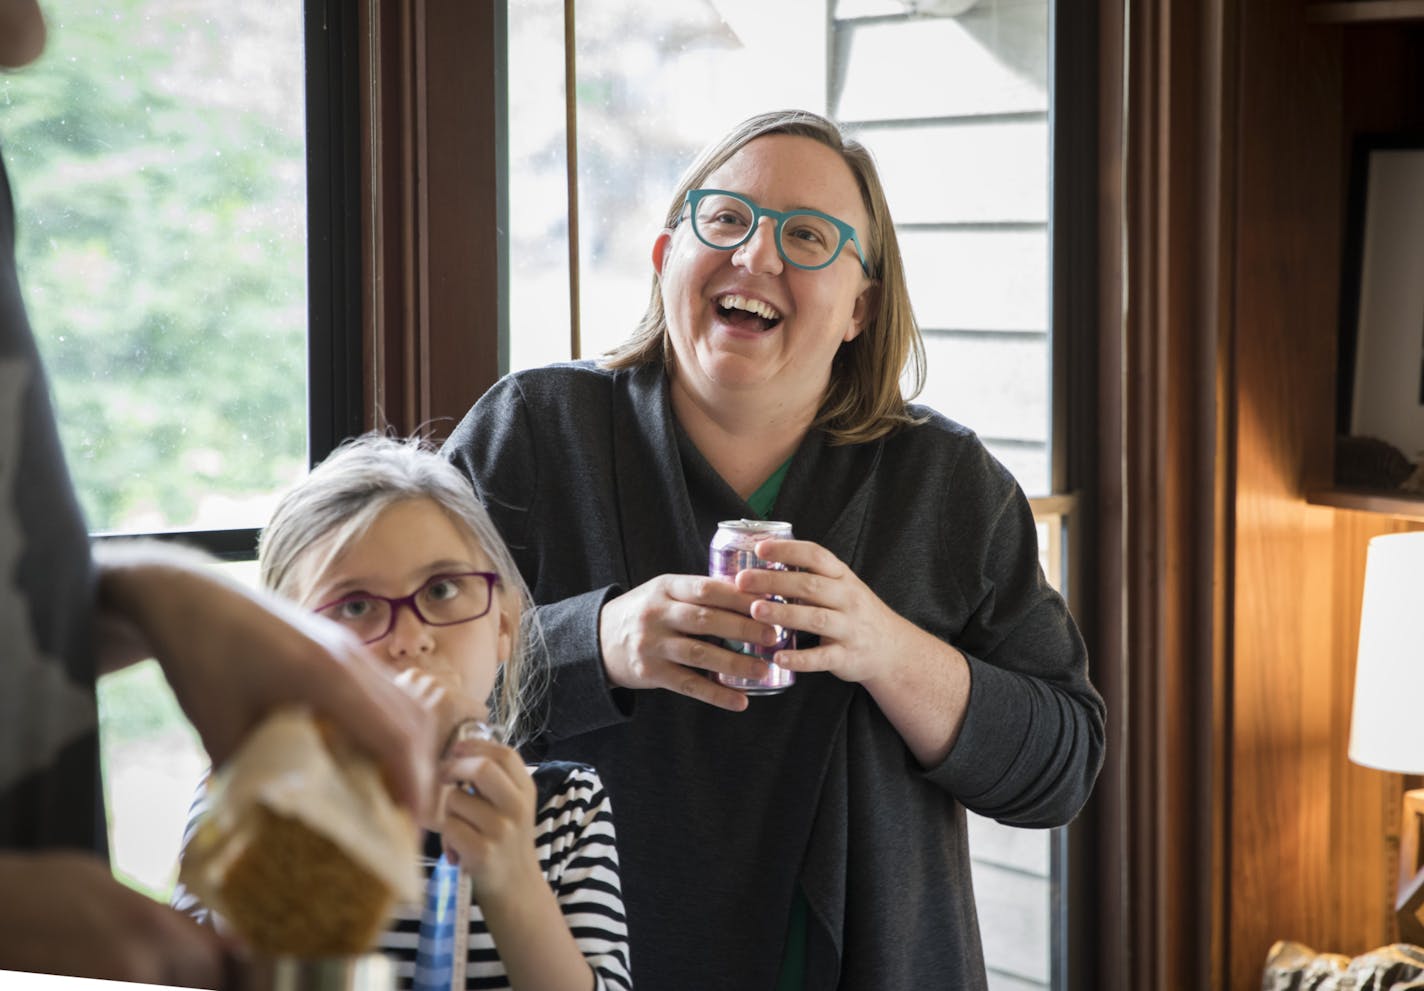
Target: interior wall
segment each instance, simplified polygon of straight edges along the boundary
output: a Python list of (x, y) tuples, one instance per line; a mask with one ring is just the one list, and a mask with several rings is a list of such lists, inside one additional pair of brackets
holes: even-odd
[(1099, 784), (1121, 796), (1124, 812), (1106, 828), (1119, 831), (1125, 952), (1104, 951), (1104, 989), (1221, 987), (1255, 991), (1271, 943), (1283, 938), (1351, 956), (1392, 941), (1400, 777), (1352, 765), (1347, 756), (1355, 645), (1366, 543), (1375, 534), (1421, 526), (1398, 517), (1311, 504), (1306, 494), (1330, 482), (1334, 428), (1336, 357), (1351, 138), (1360, 131), (1424, 129), (1424, 23), (1407, 21), (1344, 26), (1319, 21), (1308, 0), (1123, 0), (1125, 107), (1120, 155), (1121, 255), (1123, 309), (1103, 316), (1119, 323), (1123, 373), (1125, 685), (1121, 689), (1125, 775)]
[(1340, 129), (1340, 53), (1335, 31), (1307, 25), (1300, 0), (1270, 0), (1237, 6), (1241, 29), (1238, 203), (1233, 227), (1239, 276), (1233, 311), (1236, 368), (1234, 616), (1230, 758), (1229, 904), (1231, 988), (1257, 987), (1268, 948), (1275, 939), (1294, 939), (1326, 950), (1338, 946), (1339, 907), (1331, 896), (1335, 870), (1359, 871), (1366, 850), (1337, 850), (1330, 819), (1332, 801), (1346, 774), (1343, 746), (1336, 753), (1333, 605), (1339, 590), (1333, 576), (1333, 510), (1306, 505), (1303, 496), (1313, 445), (1330, 443), (1333, 427), (1331, 374), (1341, 218), (1333, 207), (1342, 178), (1336, 146)]
[(1333, 441), (1336, 355), (1350, 137), (1363, 126), (1402, 127), (1417, 110), (1419, 91), (1405, 86), (1411, 49), (1402, 26), (1349, 27), (1311, 22), (1303, 0), (1256, 0), (1236, 4), (1239, 32), (1236, 204), (1232, 230), (1236, 268), (1231, 314), (1236, 379), (1229, 763), (1228, 918), (1230, 987), (1259, 988), (1262, 962), (1274, 939), (1294, 939), (1322, 950), (1353, 955), (1390, 942), (1401, 778), (1352, 765), (1347, 756), (1355, 646), (1366, 542), (1376, 534), (1418, 526), (1393, 517), (1307, 504), (1305, 492), (1329, 483)]

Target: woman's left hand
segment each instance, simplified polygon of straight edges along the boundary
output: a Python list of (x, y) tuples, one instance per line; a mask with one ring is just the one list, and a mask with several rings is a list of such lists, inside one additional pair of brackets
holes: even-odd
[(825, 548), (811, 541), (767, 540), (757, 544), (758, 557), (800, 570), (746, 569), (737, 574), (737, 589), (755, 595), (777, 595), (791, 602), (757, 601), (750, 608), (754, 620), (820, 636), (818, 647), (776, 652), (775, 663), (795, 672), (825, 671), (864, 686), (922, 766), (933, 767), (943, 760), (951, 749), (964, 719), (970, 688), (968, 661), (955, 647), (923, 630), (891, 609), (851, 569)]
[(896, 656), (895, 641), (913, 627), (883, 602), (848, 566), (819, 544), (810, 541), (772, 539), (757, 544), (757, 556), (797, 570), (744, 569), (735, 580), (738, 590), (752, 594), (780, 596), (788, 602), (764, 600), (752, 604), (751, 615), (756, 620), (819, 636), (819, 647), (777, 652), (776, 663), (797, 672), (827, 671), (848, 682), (867, 682), (882, 672), (886, 658)]
[(474, 738), (455, 741), (440, 768), (442, 782), (454, 785), (444, 805), (443, 819), (439, 824), (448, 860), (459, 863), (471, 877), (479, 896), (506, 896), (518, 894), (524, 885), (544, 884), (534, 844), (536, 786), (523, 760), (515, 749), (492, 740)]

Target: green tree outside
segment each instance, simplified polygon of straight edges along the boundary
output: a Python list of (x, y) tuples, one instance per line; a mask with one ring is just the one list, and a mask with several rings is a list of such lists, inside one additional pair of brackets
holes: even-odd
[[(278, 492), (304, 471), (306, 452), (305, 167), (300, 4), (294, 1), (242, 4), (120, 0), (51, 0), (44, 6), (50, 29), (47, 53), (31, 67), (0, 78), (0, 143), (15, 187), (18, 265), (31, 318), (50, 376), (69, 463), (92, 530), (153, 529), (193, 525), (252, 526), (266, 521), (259, 495)], [(213, 523), (213, 500), (225, 500), (239, 518)]]

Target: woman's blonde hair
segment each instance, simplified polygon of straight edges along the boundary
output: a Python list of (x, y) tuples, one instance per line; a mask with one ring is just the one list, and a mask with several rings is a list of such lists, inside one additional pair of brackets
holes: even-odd
[(548, 678), (545, 667), (533, 659), (543, 656), (528, 589), (505, 543), (473, 489), (470, 480), (426, 442), (417, 438), (401, 439), (369, 433), (343, 443), (296, 486), (283, 496), (258, 541), (259, 576), (262, 586), (291, 599), (306, 594), (299, 586), (304, 576), (321, 574), (391, 505), (414, 499), (430, 499), (485, 553), (498, 575), (498, 604), (514, 620), (511, 650), (501, 669), (489, 702), (491, 719), (506, 742), (514, 746), (529, 741), (537, 730), (531, 719)]
[[(870, 152), (857, 140), (845, 136), (834, 122), (808, 111), (784, 110), (751, 117), (701, 152), (684, 174), (668, 207), (664, 225), (670, 229), (677, 225), (688, 191), (700, 187), (709, 176), (752, 140), (773, 134), (812, 138), (839, 153), (855, 177), (869, 220), (865, 262), (879, 286), (871, 317), (858, 337), (842, 345), (833, 362), (829, 385), (813, 427), (823, 427), (835, 443), (847, 444), (873, 440), (915, 420), (908, 412), (905, 403), (923, 388), (926, 361), (923, 343), (910, 303), (898, 242), (876, 166)], [(655, 275), (646, 312), (629, 339), (600, 358), (606, 368), (628, 368), (661, 361), (671, 371), (673, 358), (659, 280)], [(901, 373), (908, 374), (908, 391), (902, 394)]]

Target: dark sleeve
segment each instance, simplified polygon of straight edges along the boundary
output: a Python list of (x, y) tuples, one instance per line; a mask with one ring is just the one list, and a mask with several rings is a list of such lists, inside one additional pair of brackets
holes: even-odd
[(551, 484), (541, 478), (541, 458), (547, 455), (523, 392), (515, 376), (506, 376), (477, 401), (442, 447), (443, 454), (473, 481), (476, 493), (506, 541), (535, 600), (535, 634), (531, 636), (531, 649), (545, 651), (551, 671), (550, 686), (545, 702), (544, 731), (553, 739), (568, 737), (627, 720), (632, 702), (630, 694), (607, 683), (599, 643), (599, 616), (604, 603), (622, 590), (612, 585), (550, 602), (542, 602), (539, 554), (549, 535), (535, 529), (550, 525), (539, 517), (538, 495), (541, 484)]
[(1089, 680), (1086, 647), (1061, 595), (1049, 585), (1038, 562), (1037, 530), (1030, 506), (1013, 478), (979, 445), (955, 474), (964, 484), (956, 485), (941, 552), (965, 563), (961, 590), (972, 609), (956, 646), (966, 655), (971, 675), (970, 701), (956, 742), (944, 762), (926, 773), (972, 811), (1018, 827), (1053, 827), (1071, 821), (1086, 801), (1102, 764), (1105, 727), (1104, 702)]

